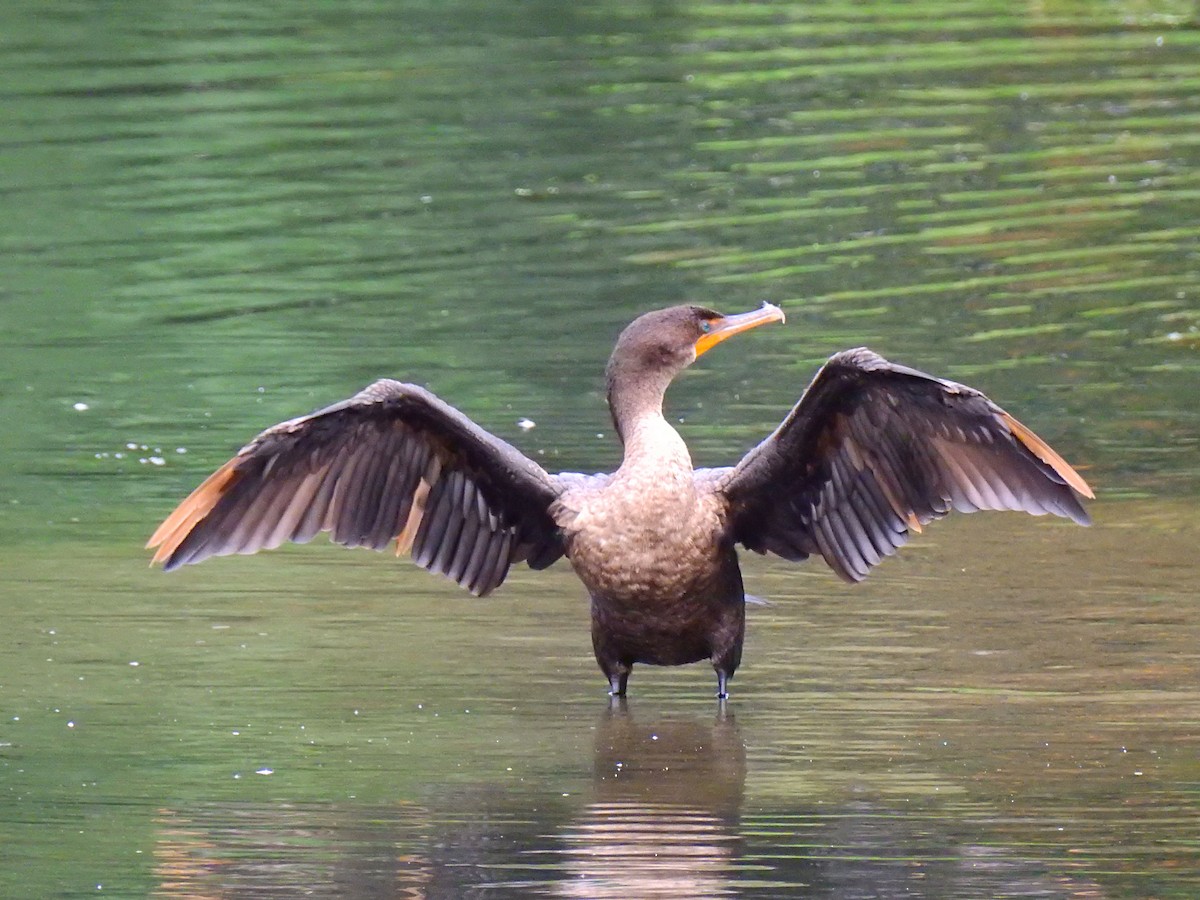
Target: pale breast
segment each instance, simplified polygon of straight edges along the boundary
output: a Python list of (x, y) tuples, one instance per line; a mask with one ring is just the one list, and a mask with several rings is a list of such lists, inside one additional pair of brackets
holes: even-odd
[(593, 596), (603, 596), (610, 601), (642, 604), (655, 599), (669, 601), (687, 596), (710, 579), (719, 562), (719, 537), (721, 521), (715, 496), (697, 492), (688, 471), (685, 478), (661, 471), (650, 477), (616, 478), (602, 490), (565, 494), (554, 514), (567, 537), (567, 557)]

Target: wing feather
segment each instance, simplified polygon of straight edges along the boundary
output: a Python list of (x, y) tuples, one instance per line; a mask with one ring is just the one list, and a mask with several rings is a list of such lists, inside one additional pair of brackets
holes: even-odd
[(507, 569), (512, 543), (512, 532), (504, 528), (496, 533), (489, 542), (488, 553), (481, 575), (478, 591), (481, 595), (486, 593), (502, 580)]
[(548, 510), (563, 488), (538, 465), (422, 388), (384, 379), (344, 402), (267, 429), (204, 481), (160, 524), (147, 545), (156, 549), (153, 559), (169, 569), (219, 555), (256, 552), (288, 541), (305, 542), (324, 530), (338, 543), (382, 549), (395, 540), (398, 553), (411, 551), (418, 565), (446, 574), (479, 596), (502, 584), (511, 564), (525, 559), (541, 568), (563, 555), (562, 537)]
[(366, 525), (363, 544), (373, 550), (383, 550), (399, 531), (398, 516), (402, 493), (405, 462), (394, 445), (388, 448), (388, 455), (378, 488), (378, 501), (372, 517)]
[(356, 441), (337, 460), (332, 469), (331, 476), (336, 479), (336, 485), (330, 500), (330, 533), (331, 539), (346, 546), (356, 546), (353, 517), (356, 511), (355, 506), (356, 501), (355, 492), (366, 473), (363, 469), (364, 456), (361, 445)]
[(276, 526), (264, 543), (264, 549), (273, 549), (290, 540), (309, 540), (316, 532), (303, 538), (300, 528), (306, 512), (320, 488), (321, 481), (315, 474), (310, 473), (301, 477), (295, 488), (288, 496), (288, 505), (279, 516)]
[(466, 575), (466, 566), (473, 549), (479, 542), (479, 520), (474, 504), (474, 488), (468, 481), (464, 491), (471, 505), (465, 506), (462, 512), (462, 523), (459, 539), (452, 555), (447, 562), (447, 576), (459, 583), (470, 583)]
[(469, 556), (464, 566), (463, 579), (460, 583), (464, 583), (470, 591), (477, 592), (482, 580), (483, 566), (488, 554), (491, 544), (496, 541), (496, 534), (488, 526), (487, 521), (481, 521), (479, 529), (480, 533), (479, 537), (472, 542)]
[(329, 477), (323, 469), (314, 469), (306, 477), (315, 480), (317, 484), (311, 505), (301, 516), (301, 520), (291, 537), (292, 542), (308, 542), (319, 533), (330, 529), (330, 505), (336, 485), (335, 479)]
[(785, 421), (734, 468), (721, 470), (716, 483), (728, 502), (730, 538), (754, 550), (800, 560), (817, 551), (841, 577), (855, 582), (907, 541), (910, 533), (950, 511), (1019, 510), (1038, 515), (1050, 513), (1087, 525), (1090, 520), (1078, 498), (1094, 496), (1084, 479), (1043, 440), (977, 390), (890, 363), (863, 347), (836, 355), (823, 367)]

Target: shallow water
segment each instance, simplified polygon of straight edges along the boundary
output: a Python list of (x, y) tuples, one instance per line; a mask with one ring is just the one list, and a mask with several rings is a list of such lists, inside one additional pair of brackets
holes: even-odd
[[(324, 12), (282, 3), (185, 6), (14, 3), (0, 45), (6, 109), (0, 244), (0, 605), (7, 642), (0, 666), (0, 895), (564, 897), (1192, 897), (1200, 887), (1200, 703), (1196, 585), (1200, 458), (1198, 49), (1194, 4), (730, 4), (624, 5), (359, 3)], [(957, 516), (932, 527), (862, 585), (847, 588), (820, 566), (748, 558), (747, 587), (773, 604), (751, 609), (745, 662), (722, 711), (708, 666), (634, 670), (629, 704), (611, 709), (591, 655), (583, 590), (566, 568), (513, 572), (503, 590), (481, 602), (404, 562), (323, 543), (164, 574), (147, 568), (141, 543), (176, 501), (261, 427), (343, 397), (382, 374), (423, 382), (552, 469), (599, 471), (617, 460), (599, 377), (614, 334), (638, 311), (685, 299), (733, 311), (779, 301), (790, 322), (725, 344), (682, 378), (668, 399), (699, 464), (728, 463), (772, 429), (828, 353), (854, 344), (981, 387), (1054, 444), (1099, 489), (1093, 529), (1013, 515)]]

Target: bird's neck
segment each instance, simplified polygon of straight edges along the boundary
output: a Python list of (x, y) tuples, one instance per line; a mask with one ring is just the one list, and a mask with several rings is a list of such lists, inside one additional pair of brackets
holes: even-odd
[(690, 474), (692, 466), (687, 447), (678, 433), (667, 421), (663, 414), (663, 398), (670, 381), (669, 376), (646, 373), (636, 377), (623, 378), (621, 373), (610, 373), (608, 398), (611, 414), (624, 450), (622, 469), (628, 471), (636, 469), (652, 472), (685, 471)]
[(638, 472), (668, 483), (675, 476), (684, 476), (690, 481), (692, 470), (692, 462), (686, 444), (676, 430), (660, 415), (642, 417), (629, 431), (624, 442), (624, 454), (620, 471), (627, 473)]

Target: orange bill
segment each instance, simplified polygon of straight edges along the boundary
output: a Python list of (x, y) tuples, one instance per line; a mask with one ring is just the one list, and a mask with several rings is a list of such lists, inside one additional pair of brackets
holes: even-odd
[(759, 310), (707, 320), (711, 330), (702, 335), (695, 343), (695, 350), (697, 357), (717, 344), (734, 335), (768, 323), (785, 321), (784, 313), (780, 308), (772, 304), (765, 302)]

